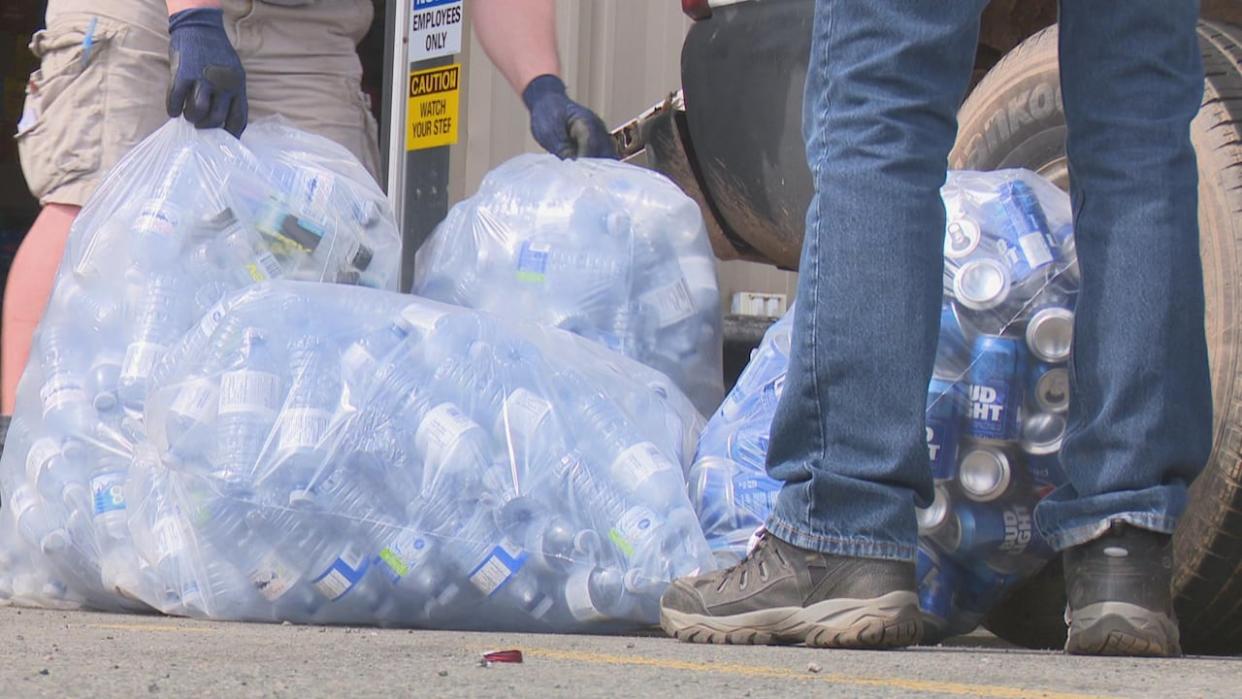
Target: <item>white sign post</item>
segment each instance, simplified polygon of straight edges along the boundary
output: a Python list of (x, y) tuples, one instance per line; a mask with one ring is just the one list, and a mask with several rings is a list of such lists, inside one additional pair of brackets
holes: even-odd
[(462, 35), (462, 28), (464, 20), (463, 0), (407, 0), (412, 3), (409, 36), (409, 59), (410, 63), (456, 54), (461, 51)]

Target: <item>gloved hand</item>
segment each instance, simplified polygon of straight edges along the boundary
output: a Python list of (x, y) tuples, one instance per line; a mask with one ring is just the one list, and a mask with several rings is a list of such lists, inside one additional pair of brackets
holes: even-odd
[(544, 149), (562, 159), (584, 157), (617, 158), (615, 146), (608, 130), (603, 122), (594, 112), (568, 98), (565, 85), (560, 78), (546, 73), (532, 80), (522, 92), (522, 98), (531, 115), (531, 130), (536, 140)]
[(170, 55), (172, 78), (167, 98), (167, 110), (170, 118), (184, 114), (185, 118), (199, 128), (224, 128), (238, 138), (247, 125), (248, 111), (245, 73), (238, 55), (229, 42), (223, 26), (223, 12), (219, 9), (188, 9), (176, 13), (169, 17)]

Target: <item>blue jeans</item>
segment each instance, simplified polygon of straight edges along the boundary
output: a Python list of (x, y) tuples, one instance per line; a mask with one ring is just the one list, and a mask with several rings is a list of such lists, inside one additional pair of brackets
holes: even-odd
[[(928, 504), (933, 493), (922, 419), (938, 334), (945, 213), (939, 194), (956, 131), (956, 112), (968, 86), (984, 0), (818, 0), (803, 125), (816, 193), (808, 212), (788, 381), (773, 424), (767, 471), (784, 484), (767, 529), (777, 537), (804, 548), (852, 556), (914, 560), (917, 534), (914, 507)], [(1158, 532), (1171, 532), (1186, 503), (1186, 488), (1207, 460), (1211, 442), (1211, 409), (1197, 225), (1197, 171), (1188, 128), (1201, 103), (1203, 74), (1195, 30), (1198, 2), (1159, 0), (1061, 0), (1060, 50), (1081, 286), (1076, 315), (1070, 425), (1061, 456), (1069, 481), (1041, 504), (1035, 514), (1041, 532), (1058, 550), (1090, 541), (1116, 519)]]

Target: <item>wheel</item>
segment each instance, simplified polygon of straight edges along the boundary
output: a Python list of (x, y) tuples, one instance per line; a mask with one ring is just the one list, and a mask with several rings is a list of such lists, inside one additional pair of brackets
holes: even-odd
[[(1192, 125), (1192, 137), (1199, 158), (1201, 242), (1207, 306), (1206, 319), (1214, 399), (1214, 447), (1206, 469), (1192, 486), (1189, 507), (1174, 537), (1175, 559), (1174, 589), (1185, 649), (1189, 652), (1232, 653), (1242, 650), (1242, 558), (1242, 361), (1237, 335), (1242, 328), (1242, 287), (1237, 283), (1242, 246), (1242, 66), (1242, 27), (1201, 21), (1199, 33), (1206, 69), (1204, 105)], [(950, 161), (953, 168), (986, 170), (1026, 166), (1067, 189), (1069, 176), (1065, 152), (1065, 119), (1061, 103), (1057, 59), (1057, 34), (1054, 26), (1029, 38), (1000, 61), (971, 94), (959, 113), (959, 136)], [(985, 625), (1006, 640), (1031, 647), (1060, 647), (1064, 641), (1064, 593), (1054, 564), (994, 608)]]

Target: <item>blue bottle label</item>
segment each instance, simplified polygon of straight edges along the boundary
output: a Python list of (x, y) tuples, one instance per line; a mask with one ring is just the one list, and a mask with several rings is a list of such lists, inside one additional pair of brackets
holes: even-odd
[(541, 283), (545, 281), (550, 251), (550, 245), (543, 243), (534, 243), (528, 240), (523, 242), (519, 249), (517, 265), (517, 277), (519, 281), (534, 283)]
[(366, 557), (360, 554), (351, 546), (347, 546), (345, 550), (333, 562), (325, 572), (311, 582), (317, 591), (329, 600), (335, 601), (353, 589), (366, 573), (369, 563)]
[(93, 477), (91, 483), (94, 515), (98, 516), (106, 513), (125, 510), (126, 506), (124, 488), (126, 474), (122, 472), (109, 472)]
[(485, 559), (468, 576), (471, 583), (488, 597), (493, 596), (503, 588), (518, 572), (524, 566), (529, 554), (505, 541), (491, 550)]

